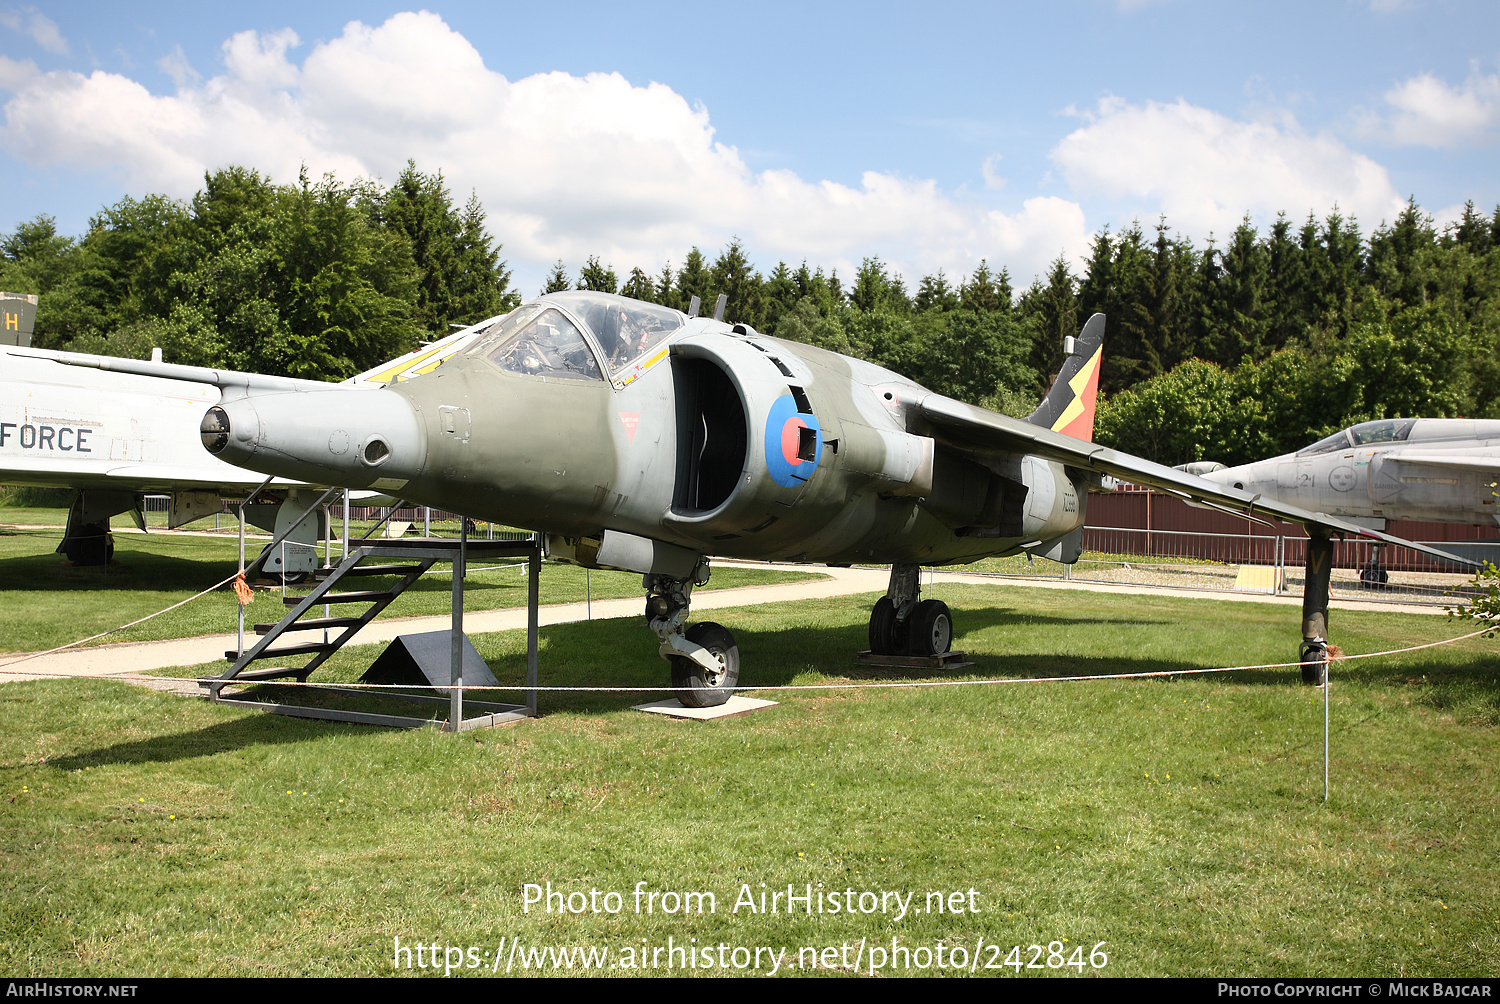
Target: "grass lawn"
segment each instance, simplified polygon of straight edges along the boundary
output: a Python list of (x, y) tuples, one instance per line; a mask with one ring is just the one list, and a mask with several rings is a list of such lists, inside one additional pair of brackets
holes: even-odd
[[(955, 689), (775, 692), (781, 706), (741, 718), (694, 724), (629, 711), (632, 694), (543, 694), (540, 720), (459, 736), (278, 718), (104, 681), (42, 681), (0, 686), (0, 761), (6, 810), (1, 831), (0, 970), (18, 975), (351, 975), (432, 974), (393, 944), (455, 946), (464, 975), (489, 975), (496, 950), (515, 971), (541, 946), (609, 949), (604, 967), (646, 961), (667, 974), (667, 948), (712, 949), (713, 974), (764, 947), (783, 950), (781, 974), (849, 973), (810, 966), (812, 957), (870, 967), (875, 946), (886, 952), (884, 974), (935, 974), (936, 947), (985, 973), (1070, 975), (1102, 941), (1106, 975), (1493, 975), (1500, 966), (1500, 766), (1500, 651), (1492, 640), (1337, 666), (1332, 689), (1333, 800), (1322, 803), (1322, 702), (1292, 671), (1086, 683), (1021, 683)], [(1298, 639), (1296, 608), (1256, 604), (940, 584), (927, 592), (951, 603), (975, 679), (1187, 668), (1289, 659)], [(715, 611), (738, 638), (747, 686), (875, 679), (851, 665), (866, 633), (869, 597)], [(666, 670), (634, 618), (543, 628), (542, 682), (559, 685), (658, 685)], [(1353, 655), (1463, 633), (1440, 617), (1334, 611), (1335, 640)], [(474, 639), (504, 683), (524, 675), (524, 635), (516, 631)], [(908, 895), (906, 915), (885, 895), (886, 912), (830, 913), (829, 893)], [(714, 912), (664, 913), (665, 893), (714, 893)], [(550, 884), (584, 912), (524, 904), (525, 886)], [(785, 911), (787, 888), (824, 894), (825, 912)], [(374, 650), (341, 652), (328, 675), (355, 676)], [(775, 914), (735, 905), (762, 893), (782, 892)], [(911, 954), (893, 967), (892, 943)]]
[[(54, 551), (63, 534), (61, 529), (0, 529), (0, 601), (6, 613), (0, 620), (0, 652), (34, 651), (65, 644), (161, 610), (227, 577), (238, 567), (236, 538), (166, 533), (115, 533), (115, 562), (107, 567), (75, 567)], [(99, 640), (98, 644), (176, 638), (235, 631), (236, 599), (227, 587), (178, 610)], [(540, 578), (542, 604), (584, 600), (586, 593), (597, 599), (643, 595), (639, 574), (594, 571), (549, 562)], [(473, 563), (465, 580), (466, 612), (526, 605), (525, 564)], [(429, 574), (406, 591), (383, 615), (391, 618), (452, 612), (448, 575)], [(724, 568), (715, 569), (707, 589), (799, 580), (812, 577), (812, 572)], [(247, 624), (278, 621), (285, 612), (279, 589), (258, 591), (246, 614)], [(383, 587), (393, 581), (377, 577), (361, 580), (359, 588)], [(258, 554), (265, 540), (247, 541), (247, 561)], [(290, 594), (305, 593), (308, 587), (292, 588)]]

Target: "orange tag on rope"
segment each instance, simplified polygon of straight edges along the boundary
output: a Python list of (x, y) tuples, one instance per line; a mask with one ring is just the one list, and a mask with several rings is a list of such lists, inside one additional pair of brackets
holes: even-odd
[(251, 604), (253, 600), (253, 592), (246, 582), (244, 571), (240, 571), (233, 582), (233, 588), (241, 606), (247, 606)]

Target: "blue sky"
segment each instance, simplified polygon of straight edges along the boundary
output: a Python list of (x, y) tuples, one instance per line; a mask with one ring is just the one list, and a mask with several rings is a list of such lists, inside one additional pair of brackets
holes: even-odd
[(1494, 156), (1500, 120), (1500, 5), (1453, 2), (984, 4), (528, 5), (437, 3), (430, 8), (356, 3), (220, 5), (43, 3), (7, 6), (0, 0), (0, 230), (45, 212), (67, 233), (82, 232), (91, 213), (127, 194), (192, 195), (205, 170), (237, 162), (292, 181), (298, 168), (391, 179), (408, 158), (444, 174), (460, 201), (477, 192), (524, 292), (533, 292), (558, 257), (574, 271), (593, 253), (620, 271), (678, 261), (694, 243), (712, 252), (737, 235), (763, 268), (782, 258), (849, 270), (866, 255), (882, 255), (913, 279), (930, 270), (966, 273), (983, 257), (1025, 281), (1062, 253), (1077, 260), (1099, 229), (1157, 220), (1196, 239), (1226, 234), (1246, 212), (1262, 227), (1282, 209), (1295, 219), (1338, 208), (1370, 229), (1412, 195), (1443, 222), (1469, 199), (1489, 213), (1500, 199)]

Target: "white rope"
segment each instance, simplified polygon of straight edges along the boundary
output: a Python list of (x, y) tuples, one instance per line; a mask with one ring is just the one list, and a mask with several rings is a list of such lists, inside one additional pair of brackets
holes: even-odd
[[(240, 680), (219, 678), (179, 678), (133, 674), (101, 676), (93, 674), (8, 671), (0, 667), (0, 675), (23, 675), (43, 677), (104, 679), (159, 683), (179, 679), (184, 683), (210, 684), (217, 683), (232, 686), (258, 685), (372, 690), (393, 689), (411, 689), (511, 691), (574, 693), (651, 693), (674, 692), (683, 688), (668, 685), (648, 687), (573, 687), (513, 685), (480, 686), (476, 685), (422, 687), (418, 685), (295, 681)], [(914, 681), (887, 683), (836, 683), (824, 684), (745, 686), (732, 688), (735, 692), (760, 692), (865, 689), (906, 689), (1067, 682), (1079, 682), (1225, 673), (1250, 670), (1301, 667), (1301, 662), (1280, 663), (1114, 674), (962, 680)], [(1473, 638), (1493, 630), (1487, 627), (1470, 633), (1439, 641), (1390, 650), (1338, 657), (1339, 662), (1376, 658), (1433, 648)]]
[[(130, 628), (176, 609), (234, 581), (241, 573), (236, 573), (185, 599), (141, 618), (75, 641), (46, 650), (26, 654), (0, 663), (0, 675), (55, 676), (62, 678), (70, 678), (74, 676), (92, 678), (93, 674), (49, 674), (36, 671), (28, 671), (23, 674), (8, 672), (3, 668), (61, 652)], [(468, 573), (524, 567), (525, 563), (508, 565), (484, 566), (469, 569)], [(109, 677), (115, 679), (131, 680), (137, 677), (123, 675)], [(163, 679), (160, 677), (141, 677), (145, 679)]]
[[(234, 581), (241, 573), (237, 570), (234, 574), (195, 594), (170, 606), (141, 618), (82, 639), (46, 650), (27, 654), (0, 664), (1, 667), (14, 665), (76, 647), (145, 622), (191, 602)], [(5, 670), (0, 667), (0, 674), (5, 674)], [(69, 674), (47, 674), (51, 675), (71, 675)], [(37, 675), (28, 672), (26, 675)]]

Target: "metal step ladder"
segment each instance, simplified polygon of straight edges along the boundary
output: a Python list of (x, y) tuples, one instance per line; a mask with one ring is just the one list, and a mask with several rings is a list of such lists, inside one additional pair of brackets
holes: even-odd
[[(509, 557), (524, 557), (528, 564), (528, 685), (536, 686), (538, 577), (541, 554), (539, 537), (521, 541), (458, 540), (428, 537), (373, 540), (354, 546), (337, 566), (317, 570), (317, 583), (307, 595), (283, 597), (289, 611), (278, 623), (254, 625), (259, 640), (245, 650), (224, 653), (231, 666), (216, 679), (200, 681), (211, 700), (259, 708), (286, 715), (405, 727), (432, 725), (429, 719), (256, 702), (222, 694), (226, 687), (291, 678), (302, 683), (436, 563), (451, 562), (460, 569), (470, 560)], [(467, 702), (472, 706), (488, 713), (476, 719), (463, 720), (461, 692), (453, 692), (451, 721), (443, 727), (457, 731), (532, 716), (536, 713), (536, 692), (529, 690), (527, 705)], [(395, 575), (399, 579), (387, 589), (336, 590), (343, 580)], [(453, 631), (462, 635), (462, 574), (453, 575), (454, 610)], [(322, 630), (322, 641), (275, 645), (284, 635)], [(336, 617), (320, 608), (364, 604), (364, 611)], [(388, 695), (402, 700), (449, 703), (451, 697), (422, 697), (395, 692)], [(327, 686), (321, 690), (368, 697), (370, 692)], [(257, 663), (276, 662), (261, 668), (250, 668)], [(366, 563), (379, 558), (384, 563)]]
[[(433, 557), (393, 564), (363, 565), (377, 548), (357, 547), (338, 565), (315, 572), (320, 581), (305, 597), (287, 596), (282, 601), (292, 609), (276, 624), (255, 624), (255, 632), (261, 639), (243, 652), (229, 651), (224, 654), (232, 665), (217, 681), (203, 684), (215, 700), (224, 687), (236, 682), (262, 681), (293, 677), (302, 682), (439, 560)], [(334, 592), (334, 587), (347, 577), (400, 576), (391, 588)], [(337, 617), (307, 617), (316, 607), (335, 604), (367, 604), (366, 609), (358, 615)], [(285, 633), (324, 630), (324, 641), (272, 647)], [(281, 665), (251, 670), (251, 664), (265, 660), (296, 660), (309, 655), (313, 657), (300, 666)], [(331, 637), (330, 632), (341, 629), (340, 633)]]

